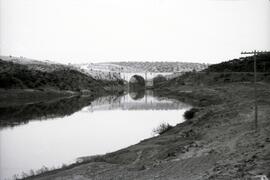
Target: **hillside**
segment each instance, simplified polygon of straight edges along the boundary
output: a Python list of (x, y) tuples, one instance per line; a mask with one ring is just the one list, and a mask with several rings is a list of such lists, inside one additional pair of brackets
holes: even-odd
[[(253, 72), (254, 66), (254, 56), (248, 56), (250, 57), (245, 57), (224, 62), (216, 64), (211, 65), (206, 69), (203, 71), (208, 72)], [(270, 72), (270, 53), (266, 53), (268, 54), (264, 54), (258, 55), (256, 56), (257, 62), (257, 71), (260, 72)]]
[(5, 61), (0, 58), (0, 88), (11, 89), (39, 89), (48, 90), (52, 89), (57, 90), (83, 91), (85, 90), (90, 91), (94, 94), (101, 93), (105, 92), (105, 86), (118, 86), (124, 84), (120, 81), (103, 81), (94, 79), (94, 78), (79, 71), (74, 68), (69, 68), (71, 67), (59, 64), (44, 63), (39, 61), (34, 62), (32, 61), (26, 63), (22, 63), (14, 61)]
[[(166, 87), (178, 85), (207, 85), (219, 83), (240, 82), (253, 82), (254, 80), (253, 68), (254, 68), (253, 60), (253, 56), (250, 57), (240, 58), (212, 65), (202, 71), (198, 72), (187, 72), (179, 76), (169, 80), (162, 83), (159, 83), (157, 87)], [(270, 54), (264, 54), (266, 55), (261, 55), (257, 57), (257, 81), (263, 81), (270, 82)]]
[(42, 71), (51, 72), (57, 70), (72, 69), (76, 69), (71, 66), (66, 65), (58, 63), (53, 62), (48, 60), (40, 61), (42, 60), (31, 59), (23, 57), (5, 56), (0, 56), (0, 59), (8, 62), (12, 62), (16, 64), (19, 64), (27, 66), (28, 69), (30, 69)]

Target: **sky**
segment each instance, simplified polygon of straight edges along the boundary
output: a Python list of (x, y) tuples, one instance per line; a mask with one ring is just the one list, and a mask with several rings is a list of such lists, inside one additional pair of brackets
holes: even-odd
[(63, 63), (77, 63), (115, 61), (178, 61), (193, 62), (216, 63), (241, 56), (241, 51), (255, 50), (270, 50), (270, 0), (265, 0), (0, 0), (0, 55), (20, 56), (42, 60), (51, 60)]

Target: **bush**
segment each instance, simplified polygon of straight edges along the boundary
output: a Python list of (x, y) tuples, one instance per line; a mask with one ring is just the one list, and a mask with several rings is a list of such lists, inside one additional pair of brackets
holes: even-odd
[(157, 128), (153, 129), (153, 133), (155, 134), (159, 134), (160, 135), (164, 133), (173, 128), (174, 127), (167, 123), (161, 123)]
[(197, 111), (199, 110), (195, 108), (191, 108), (191, 109), (185, 112), (184, 114), (184, 118), (187, 120), (192, 119)]
[(153, 82), (154, 86), (156, 86), (166, 81), (167, 80), (163, 75), (160, 75), (156, 76), (154, 79), (153, 77)]

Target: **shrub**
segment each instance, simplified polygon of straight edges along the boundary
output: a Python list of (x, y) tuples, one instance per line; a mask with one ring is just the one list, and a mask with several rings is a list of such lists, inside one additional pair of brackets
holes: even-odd
[(159, 134), (160, 135), (164, 133), (173, 128), (174, 127), (167, 123), (161, 123), (157, 128), (153, 129), (153, 133), (155, 134)]
[(158, 86), (157, 85), (162, 83), (166, 81), (167, 80), (163, 75), (160, 75), (156, 76), (154, 79), (153, 77), (153, 82), (154, 86)]
[(186, 111), (184, 114), (184, 118), (187, 120), (192, 119), (197, 111), (199, 110), (195, 108), (191, 108), (191, 109)]

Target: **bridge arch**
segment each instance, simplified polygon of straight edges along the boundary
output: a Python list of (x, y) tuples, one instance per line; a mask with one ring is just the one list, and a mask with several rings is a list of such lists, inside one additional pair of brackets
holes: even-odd
[(146, 84), (146, 80), (141, 76), (136, 74), (132, 76), (129, 81), (129, 90), (132, 91), (137, 91), (141, 89), (144, 89)]
[(145, 78), (140, 75), (134, 74), (136, 75), (134, 75), (130, 78), (129, 83), (134, 84), (134, 83), (144, 86), (145, 84)]

